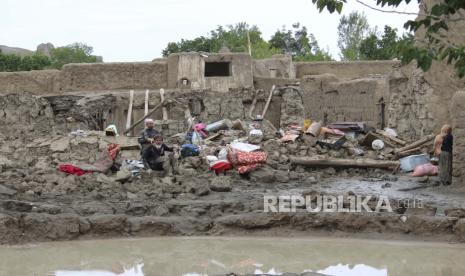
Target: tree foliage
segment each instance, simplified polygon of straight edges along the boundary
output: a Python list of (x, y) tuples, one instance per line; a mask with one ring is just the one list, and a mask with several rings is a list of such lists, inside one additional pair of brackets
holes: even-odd
[(346, 60), (357, 60), (361, 59), (360, 50), (362, 40), (366, 38), (370, 31), (370, 27), (367, 20), (365, 14), (357, 12), (353, 12), (346, 16), (342, 16), (339, 23), (338, 28), (338, 46), (341, 52), (341, 59)]
[(51, 65), (51, 61), (47, 56), (37, 53), (30, 55), (22, 57), (18, 55), (12, 54), (3, 54), (0, 49), (0, 71), (5, 71), (9, 72), (20, 71), (41, 70), (46, 68)]
[(292, 25), (293, 30), (283, 28), (280, 30), (276, 31), (269, 41), (270, 47), (281, 50), (283, 54), (288, 54), (292, 56), (295, 61), (318, 61), (331, 60), (332, 58), (328, 52), (320, 48), (316, 39), (313, 34), (309, 33), (305, 26), (300, 27), (299, 22)]
[(252, 58), (268, 58), (275, 54), (284, 53), (291, 53), (296, 59), (309, 60), (325, 60), (330, 58), (328, 53), (320, 49), (313, 35), (308, 33), (305, 27), (300, 28), (300, 24), (295, 24), (294, 30), (278, 30), (270, 41), (263, 39), (262, 34), (257, 26), (250, 26), (246, 23), (239, 23), (235, 25), (220, 26), (209, 32), (208, 36), (202, 36), (189, 40), (183, 39), (178, 42), (170, 42), (162, 52), (163, 56), (167, 56), (172, 53), (197, 51), (198, 52), (217, 52), (223, 47), (229, 48), (231, 52), (248, 52), (248, 39), (250, 39)]
[(74, 43), (69, 45), (52, 49), (51, 52), (51, 57), (52, 67), (57, 69), (61, 69), (64, 64), (73, 63), (92, 63), (97, 62), (97, 56), (92, 55), (93, 47), (82, 43)]
[[(408, 63), (416, 59), (418, 67), (426, 71), (430, 69), (433, 60), (445, 61), (455, 67), (457, 75), (461, 78), (465, 76), (465, 45), (449, 40), (449, 26), (456, 22), (465, 20), (465, 1), (461, 0), (444, 0), (435, 4), (429, 9), (422, 12), (417, 20), (409, 20), (403, 26), (410, 31), (416, 32), (423, 29), (422, 34), (417, 36), (414, 44), (407, 41), (401, 42), (398, 46), (399, 54), (403, 63)], [(320, 12), (326, 9), (331, 13), (336, 12), (341, 13), (344, 4), (348, 0), (311, 0), (316, 5)], [(397, 7), (402, 3), (409, 4), (413, 0), (376, 0), (376, 5), (380, 7)], [(422, 0), (416, 0), (419, 4)]]
[(372, 31), (370, 35), (361, 41), (360, 46), (360, 53), (361, 59), (372, 60), (388, 60), (396, 58), (401, 59), (401, 57), (399, 54), (399, 46), (405, 47), (405, 45), (412, 46), (414, 41), (412, 35), (408, 33), (401, 36), (397, 35), (397, 29), (391, 27), (386, 25), (383, 33), (378, 33), (376, 30)]
[(274, 54), (279, 53), (279, 50), (274, 48), (270, 48), (267, 42), (262, 37), (261, 31), (259, 30), (257, 26), (250, 26), (243, 22), (235, 25), (219, 26), (215, 29), (209, 32), (209, 36), (202, 36), (189, 40), (183, 39), (179, 42), (170, 42), (162, 52), (163, 56), (167, 56), (172, 53), (197, 51), (198, 52), (218, 52), (223, 46), (228, 48), (233, 52), (248, 52), (248, 41), (247, 32), (249, 33), (252, 55), (255, 58), (262, 58), (269, 57)]

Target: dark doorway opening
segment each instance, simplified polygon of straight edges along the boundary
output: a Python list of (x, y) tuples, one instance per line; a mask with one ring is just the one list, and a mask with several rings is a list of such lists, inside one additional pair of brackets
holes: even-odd
[(226, 77), (231, 76), (231, 70), (230, 62), (205, 62), (205, 77)]

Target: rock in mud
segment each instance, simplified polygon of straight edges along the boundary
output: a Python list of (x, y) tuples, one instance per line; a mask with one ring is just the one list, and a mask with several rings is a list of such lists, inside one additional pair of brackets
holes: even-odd
[(63, 137), (59, 139), (54, 141), (50, 144), (50, 149), (53, 153), (60, 152), (66, 152), (68, 149), (69, 151), (70, 143), (69, 137)]
[(75, 238), (79, 235), (79, 216), (72, 214), (65, 214), (53, 215), (42, 213), (30, 213), (25, 216), (23, 220), (25, 240), (67, 240)]
[(17, 241), (21, 238), (21, 233), (22, 235), (19, 225), (19, 220), (11, 216), (4, 214), (0, 214), (0, 235), (2, 238), (0, 241), (0, 243), (8, 242)]
[(263, 167), (249, 173), (252, 182), (271, 183), (273, 183), (276, 179), (275, 175), (275, 171), (267, 167)]
[(212, 191), (221, 192), (228, 192), (232, 190), (231, 182), (231, 178), (228, 176), (219, 176), (213, 178), (210, 184), (210, 188)]
[(459, 219), (454, 226), (454, 231), (457, 236), (463, 241), (465, 241), (465, 219)]
[(451, 209), (446, 209), (445, 211), (445, 215), (449, 217), (465, 218), (465, 209), (458, 208), (455, 208)]
[(28, 202), (13, 200), (9, 200), (2, 202), (2, 207), (7, 210), (17, 212), (29, 212), (32, 210), (33, 204)]
[(13, 189), (11, 189), (2, 185), (0, 185), (0, 194), (2, 195), (6, 195), (11, 196), (17, 193), (17, 191)]
[(121, 168), (117, 173), (114, 179), (116, 181), (120, 182), (124, 182), (130, 179), (132, 175), (132, 173), (128, 170), (125, 168)]
[(126, 223), (127, 221), (127, 217), (123, 215), (95, 215), (88, 218), (91, 226), (91, 232), (97, 234), (120, 234), (127, 233), (127, 227)]

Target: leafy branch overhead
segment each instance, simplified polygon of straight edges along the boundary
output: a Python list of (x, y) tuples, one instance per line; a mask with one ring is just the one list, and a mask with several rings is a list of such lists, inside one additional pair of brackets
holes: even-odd
[[(407, 21), (403, 26), (410, 31), (417, 32), (417, 36), (414, 44), (407, 40), (399, 43), (396, 50), (403, 63), (408, 63), (416, 59), (418, 65), (422, 70), (426, 71), (430, 69), (433, 60), (444, 61), (454, 66), (457, 74), (461, 78), (465, 76), (465, 44), (450, 40), (450, 27), (460, 21), (465, 21), (465, 0), (444, 0), (439, 3), (434, 5), (430, 8), (426, 7), (421, 11), (417, 19)], [(312, 0), (320, 12), (325, 9), (332, 13), (336, 11), (341, 14), (343, 6), (348, 0)], [(416, 2), (420, 3), (422, 0), (376, 0), (376, 6), (383, 8), (387, 6), (395, 8), (404, 3)], [(355, 0), (362, 4), (378, 11), (383, 11), (379, 8), (372, 7), (360, 0)], [(392, 11), (384, 11), (388, 12), (403, 13)]]

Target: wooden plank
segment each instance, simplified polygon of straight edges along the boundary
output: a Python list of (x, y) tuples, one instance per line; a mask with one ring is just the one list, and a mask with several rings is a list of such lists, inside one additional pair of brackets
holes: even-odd
[(387, 139), (391, 140), (396, 143), (402, 146), (404, 146), (408, 143), (396, 137), (394, 137), (390, 135), (386, 132), (382, 130), (376, 130), (376, 133), (382, 136)]
[(148, 111), (149, 101), (149, 94), (150, 90), (147, 89), (145, 92), (145, 96), (144, 109), (144, 116), (147, 115), (149, 110)]
[(248, 115), (251, 120), (256, 119), (253, 116), (253, 112), (255, 108), (257, 100), (258, 94), (258, 90), (256, 90), (255, 93), (252, 103), (250, 107)]
[[(163, 115), (162, 119), (163, 121), (167, 121), (168, 119), (168, 111), (166, 107), (162, 107), (162, 117)], [(165, 92), (163, 88), (160, 89), (160, 94), (161, 102), (164, 102), (165, 98), (165, 94), (164, 94)]]
[(124, 131), (124, 134), (126, 134), (128, 133), (147, 118), (150, 116), (157, 110), (164, 105), (164, 102), (162, 102), (160, 103), (150, 111), (149, 110), (148, 114), (143, 117), (136, 122)]
[(427, 136), (421, 139), (403, 147), (396, 150), (396, 152), (403, 152), (411, 149), (416, 148), (428, 142), (432, 141), (435, 137), (435, 135), (433, 134), (429, 135), (427, 135)]
[(131, 125), (132, 117), (133, 102), (134, 96), (134, 90), (130, 90), (129, 105), (127, 113), (126, 129), (129, 129)]
[(312, 167), (329, 167), (352, 168), (382, 168), (386, 169), (398, 167), (400, 161), (387, 161), (367, 159), (320, 159), (309, 157), (291, 157), (290, 159), (292, 164), (305, 166)]
[(265, 118), (265, 116), (269, 107), (273, 94), (273, 93), (275, 89), (275, 85), (273, 85), (271, 89), (266, 103), (264, 109), (262, 113), (262, 118)]

